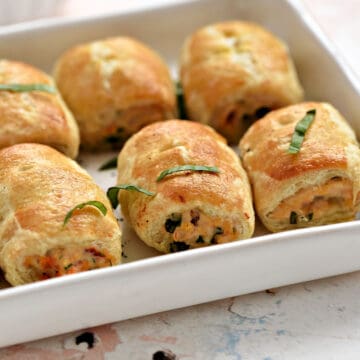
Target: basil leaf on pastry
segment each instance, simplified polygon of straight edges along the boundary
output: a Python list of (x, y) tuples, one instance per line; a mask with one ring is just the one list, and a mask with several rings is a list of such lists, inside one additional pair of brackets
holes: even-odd
[(65, 215), (63, 223), (63, 226), (65, 226), (71, 218), (76, 210), (80, 210), (84, 208), (86, 206), (93, 206), (97, 208), (104, 216), (107, 214), (107, 209), (105, 205), (102, 202), (94, 200), (92, 200), (78, 204), (74, 207)]
[(123, 184), (112, 187), (110, 187), (107, 191), (107, 196), (109, 199), (111, 203), (113, 208), (116, 209), (118, 205), (118, 194), (120, 190), (133, 191), (135, 191), (144, 194), (148, 196), (153, 196), (156, 194), (136, 185), (130, 184)]
[(204, 171), (212, 173), (218, 173), (219, 169), (217, 167), (211, 166), (197, 165), (193, 165), (185, 164), (187, 165), (183, 165), (172, 167), (173, 168), (163, 170), (159, 175), (156, 180), (156, 181), (160, 181), (167, 176), (178, 172), (189, 171)]
[(41, 92), (56, 93), (56, 89), (52, 86), (47, 84), (0, 84), (0, 91), (24, 92), (40, 91)]
[(291, 140), (288, 151), (288, 153), (295, 154), (297, 154), (300, 150), (303, 141), (305, 136), (305, 134), (315, 117), (316, 113), (316, 112), (317, 111), (314, 109), (307, 111), (305, 115), (296, 125)]

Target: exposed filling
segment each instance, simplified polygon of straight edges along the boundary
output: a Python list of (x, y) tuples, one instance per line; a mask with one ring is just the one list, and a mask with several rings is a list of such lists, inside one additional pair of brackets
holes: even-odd
[(34, 279), (41, 280), (57, 277), (67, 274), (71, 274), (94, 269), (112, 266), (113, 262), (112, 256), (105, 250), (100, 250), (95, 247), (84, 248), (77, 246), (70, 246), (66, 247), (57, 247), (50, 250), (44, 255), (30, 255), (25, 257), (24, 264), (31, 272)]
[(112, 110), (108, 112), (105, 112), (103, 116), (109, 117), (113, 118), (111, 123), (106, 130), (106, 134), (104, 138), (104, 142), (113, 148), (120, 148), (129, 137), (146, 125), (154, 122), (173, 117), (171, 115), (166, 113), (165, 109), (158, 105), (146, 105), (137, 107), (136, 106), (123, 110)]
[(164, 227), (166, 232), (172, 235), (173, 240), (169, 248), (170, 252), (174, 252), (186, 250), (190, 248), (198, 247), (206, 245), (229, 242), (238, 238), (241, 231), (232, 223), (234, 222), (218, 217), (211, 217), (203, 213), (198, 209), (192, 209), (181, 214), (179, 213), (174, 213), (169, 216), (165, 222)]
[(343, 213), (345, 218), (354, 213), (353, 200), (353, 192), (351, 180), (339, 177), (333, 177), (324, 184), (311, 187), (300, 190), (292, 196), (282, 201), (277, 208), (268, 215), (268, 219), (276, 220), (285, 224), (297, 225), (304, 226), (308, 223), (314, 222), (318, 223), (331, 217), (335, 214)]
[(231, 143), (236, 143), (244, 132), (247, 130), (252, 123), (266, 115), (271, 109), (270, 107), (264, 106), (258, 108), (252, 113), (245, 113), (244, 104), (240, 103), (223, 108), (220, 113), (215, 114), (213, 124), (221, 133), (229, 139)]

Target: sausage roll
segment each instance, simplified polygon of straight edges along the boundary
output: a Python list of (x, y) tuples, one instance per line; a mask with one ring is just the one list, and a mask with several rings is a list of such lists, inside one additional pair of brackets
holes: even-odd
[[(29, 65), (20, 62), (4, 60), (0, 60), (0, 148), (2, 148), (19, 143), (32, 142), (45, 144), (55, 148), (71, 158), (75, 158), (78, 154), (79, 142), (79, 133), (76, 122), (64, 103), (60, 95), (55, 89), (53, 80), (47, 75), (41, 71)], [(26, 90), (26, 86), (50, 87), (51, 91), (33, 90)], [(16, 91), (10, 89), (5, 86), (15, 85)]]
[[(111, 210), (111, 206), (104, 192), (96, 185), (88, 174), (73, 161), (48, 146), (37, 144), (19, 144), (0, 150), (0, 265), (7, 279), (13, 286), (63, 275), (119, 264), (121, 255), (121, 232)], [(100, 201), (106, 209), (104, 215), (94, 206), (86, 206), (81, 209), (73, 210), (71, 218), (69, 211), (78, 205), (90, 201)]]
[[(252, 126), (240, 141), (240, 148), (244, 165), (252, 183), (257, 213), (266, 227), (273, 232), (303, 227), (348, 221), (354, 219), (359, 208), (360, 196), (360, 151), (354, 133), (345, 120), (334, 107), (326, 103), (307, 102), (291, 106), (271, 112)], [(299, 124), (307, 113), (313, 113), (313, 119), (306, 131), (302, 131), (302, 144), (297, 143), (297, 152), (290, 151), (294, 140), (294, 135), (301, 130)]]
[(303, 91), (298, 79), (292, 60), (284, 43), (263, 28), (253, 23), (236, 21), (230, 21), (207, 26), (197, 31), (187, 39), (182, 50), (181, 63), (181, 81), (184, 91), (185, 102), (188, 118), (212, 126), (223, 135), (232, 143), (237, 143), (241, 136), (252, 122), (262, 117), (271, 109), (275, 109), (301, 101), (303, 96)]
[(147, 124), (157, 121), (173, 118), (176, 114), (176, 101), (173, 84), (167, 67), (160, 57), (152, 50), (136, 40), (125, 37), (117, 37), (78, 46), (67, 51), (59, 60), (55, 68), (55, 78), (58, 86), (66, 102), (74, 114), (80, 129), (82, 147), (89, 150), (113, 148), (120, 148), (128, 137)]
[[(238, 157), (226, 144), (226, 140), (209, 127), (195, 122), (176, 120), (164, 121), (147, 126), (128, 140), (118, 157), (118, 184), (132, 184), (153, 193), (152, 197), (136, 191), (120, 191), (118, 197), (124, 216), (144, 242), (162, 252), (171, 252), (252, 237), (254, 229), (254, 214), (249, 183), (245, 172)], [(158, 175), (166, 170), (185, 165), (214, 167), (219, 172), (195, 171), (184, 171), (171, 174), (160, 180)]]

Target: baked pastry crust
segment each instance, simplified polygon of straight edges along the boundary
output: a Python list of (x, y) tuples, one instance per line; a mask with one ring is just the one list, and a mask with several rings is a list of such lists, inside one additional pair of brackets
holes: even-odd
[(232, 143), (237, 143), (242, 135), (252, 122), (260, 118), (271, 109), (275, 109), (301, 101), (303, 97), (303, 91), (298, 79), (292, 60), (284, 43), (262, 27), (254, 23), (238, 21), (228, 21), (207, 26), (198, 30), (186, 40), (182, 50), (181, 59), (181, 82), (183, 87), (187, 114), (190, 119), (212, 126)]
[[(0, 265), (7, 279), (13, 286), (70, 273), (118, 264), (121, 258), (121, 232), (112, 211), (111, 206), (105, 194), (82, 168), (73, 161), (48, 146), (37, 144), (20, 144), (0, 150)], [(74, 212), (67, 224), (63, 226), (64, 217), (75, 205), (94, 199), (103, 203), (108, 211), (105, 217), (95, 207), (89, 206)]]
[[(72, 115), (63, 101), (59, 93), (53, 94), (41, 91), (21, 92), (14, 92), (1, 90), (0, 93), (0, 148), (2, 148), (19, 143), (32, 142), (45, 144), (55, 148), (71, 158), (75, 158), (78, 154), (79, 142), (79, 133), (77, 125)], [(52, 78), (41, 71), (27, 64), (21, 62), (5, 60), (0, 60), (0, 84), (46, 84), (55, 86)]]
[[(169, 120), (147, 126), (128, 140), (118, 157), (118, 184), (133, 184), (153, 192), (155, 196), (149, 196), (133, 191), (119, 191), (119, 199), (123, 214), (138, 235), (146, 244), (163, 252), (168, 252), (199, 247), (215, 243), (222, 243), (251, 237), (254, 230), (254, 214), (249, 183), (238, 156), (226, 144), (225, 139), (209, 127), (195, 122), (178, 120)], [(218, 173), (186, 171), (168, 176), (157, 182), (157, 177), (162, 171), (176, 166), (189, 164), (194, 165), (216, 166), (221, 171)]]
[(66, 102), (73, 113), (79, 125), (81, 136), (81, 145), (84, 149), (93, 150), (111, 148), (120, 148), (128, 137), (147, 124), (157, 121), (173, 118), (176, 114), (176, 101), (173, 84), (167, 67), (160, 57), (152, 50), (137, 40), (126, 37), (116, 37), (77, 46), (64, 53), (57, 62), (54, 73), (57, 84)]
[[(256, 211), (266, 227), (273, 232), (295, 228), (341, 222), (354, 219), (360, 203), (360, 151), (353, 131), (346, 121), (334, 107), (326, 103), (306, 102), (271, 112), (252, 126), (240, 141), (240, 148), (244, 166), (248, 173), (253, 188)], [(316, 114), (314, 120), (306, 132), (300, 151), (296, 154), (287, 153), (296, 124), (310, 109), (316, 109)]]

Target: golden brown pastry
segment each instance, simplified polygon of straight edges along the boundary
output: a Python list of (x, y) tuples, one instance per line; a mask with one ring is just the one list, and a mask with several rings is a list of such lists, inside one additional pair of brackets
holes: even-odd
[[(128, 140), (118, 157), (118, 184), (132, 184), (155, 194), (150, 196), (134, 191), (119, 191), (119, 199), (123, 214), (144, 242), (162, 252), (172, 252), (251, 237), (254, 229), (254, 216), (250, 188), (246, 174), (242, 167), (238, 157), (226, 144), (226, 140), (209, 127), (195, 122), (176, 120), (170, 120), (149, 125)], [(212, 172), (184, 171), (175, 173), (157, 181), (159, 174), (165, 170), (182, 165), (215, 166), (220, 172)]]
[[(55, 89), (56, 93), (51, 93), (43, 91), (29, 91), (19, 92), (0, 90), (0, 149), (14, 144), (28, 142), (40, 143), (48, 145), (55, 148), (71, 158), (75, 158), (78, 154), (79, 142), (79, 133), (76, 122), (64, 103), (60, 95)], [(0, 84), (44, 84), (54, 87), (54, 82), (50, 77), (41, 71), (27, 64), (19, 62), (0, 59)]]
[[(111, 206), (104, 192), (96, 185), (88, 174), (73, 161), (48, 146), (37, 144), (20, 144), (0, 150), (0, 266), (5, 273), (6, 279), (14, 286), (34, 281), (119, 264), (121, 255), (121, 232), (111, 210)], [(79, 204), (93, 200), (102, 202), (108, 211), (105, 216), (94, 206), (86, 206), (80, 210), (75, 210), (64, 226), (64, 219), (68, 212)]]
[(77, 46), (67, 51), (59, 60), (55, 69), (55, 78), (58, 86), (66, 102), (74, 114), (80, 129), (82, 147), (89, 150), (112, 148), (120, 148), (128, 137), (147, 124), (157, 121), (173, 118), (176, 114), (176, 102), (173, 84), (168, 69), (160, 57), (152, 50), (136, 40), (125, 37), (116, 37)]
[[(240, 141), (240, 148), (244, 165), (252, 184), (257, 213), (266, 227), (273, 232), (296, 228), (347, 221), (354, 219), (359, 208), (360, 196), (360, 151), (353, 131), (345, 120), (334, 107), (326, 103), (307, 102), (291, 106), (271, 112), (252, 126)], [(315, 115), (312, 122), (306, 131), (299, 152), (291, 155), (288, 151), (296, 125), (309, 110), (315, 110)]]
[(299, 83), (295, 69), (285, 44), (269, 32), (260, 26), (250, 22), (230, 21), (207, 26), (197, 31), (187, 39), (182, 50), (181, 63), (181, 81), (184, 91), (184, 95), (187, 113), (189, 118), (214, 127), (232, 143), (237, 143), (242, 135), (252, 122), (263, 116), (271, 109), (275, 109), (301, 101), (303, 96), (303, 90)]

